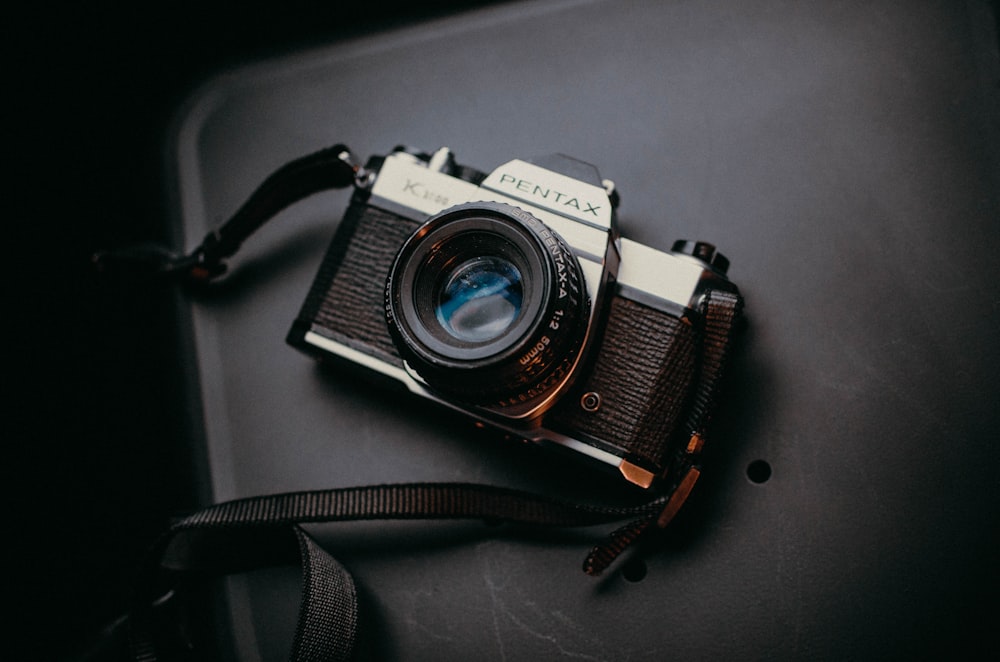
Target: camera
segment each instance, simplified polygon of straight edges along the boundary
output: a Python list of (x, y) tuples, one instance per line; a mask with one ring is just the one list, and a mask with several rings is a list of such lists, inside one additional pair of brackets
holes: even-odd
[(669, 473), (678, 453), (695, 451), (692, 431), (683, 425), (691, 408), (699, 406), (694, 387), (703, 372), (705, 299), (711, 292), (740, 293), (727, 277), (728, 261), (709, 243), (681, 240), (667, 253), (619, 236), (616, 226), (617, 192), (613, 182), (602, 179), (594, 166), (561, 154), (510, 161), (487, 173), (458, 163), (447, 147), (430, 154), (399, 146), (388, 155), (372, 157), (356, 174), (353, 196), (287, 338), (291, 345), (313, 356), (352, 365), (398, 382), (416, 395), (462, 413), (510, 437), (569, 450), (617, 472), (629, 482), (648, 489)]

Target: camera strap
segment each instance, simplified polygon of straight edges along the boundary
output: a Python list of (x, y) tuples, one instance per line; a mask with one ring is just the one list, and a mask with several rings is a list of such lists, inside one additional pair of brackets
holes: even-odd
[[(217, 574), (298, 561), (302, 574), (302, 595), (291, 660), (349, 660), (357, 632), (359, 607), (351, 575), (302, 529), (301, 524), (369, 520), (458, 519), (555, 527), (572, 527), (605, 523), (628, 518), (655, 519), (672, 497), (667, 494), (634, 506), (612, 507), (564, 502), (534, 494), (485, 485), (453, 483), (416, 483), (359, 487), (258, 496), (222, 503), (205, 509), (173, 524), (148, 552), (137, 587), (136, 602), (130, 618), (130, 641), (135, 659), (146, 661), (161, 659), (153, 642), (152, 603), (163, 591), (172, 589), (186, 573)], [(163, 567), (169, 548), (174, 570)]]
[(143, 274), (202, 283), (222, 275), (226, 270), (225, 260), (233, 255), (247, 238), (281, 210), (315, 193), (329, 189), (346, 188), (365, 175), (361, 166), (354, 162), (349, 148), (341, 143), (289, 162), (270, 175), (251, 195), (232, 217), (221, 226), (209, 232), (198, 247), (186, 255), (174, 253), (160, 246), (141, 245), (97, 252), (91, 259), (95, 266), (100, 271), (123, 270), (133, 274)]
[[(141, 566), (128, 623), (128, 636), (132, 658), (148, 662), (175, 657), (169, 653), (189, 650), (177, 628), (161, 623), (155, 605), (194, 578), (298, 562), (302, 570), (303, 588), (291, 660), (349, 660), (355, 648), (358, 625), (358, 601), (352, 576), (309, 535), (301, 525), (366, 520), (475, 520), (546, 527), (576, 527), (628, 521), (590, 551), (583, 563), (583, 572), (596, 577), (648, 531), (665, 528), (689, 495), (700, 474), (699, 458), (743, 301), (738, 294), (711, 290), (703, 298), (700, 320), (701, 354), (685, 427), (691, 438), (677, 449), (664, 487), (648, 500), (624, 507), (566, 502), (531, 493), (484, 485), (457, 483), (425, 483), (367, 486), (258, 496), (219, 503), (177, 521), (151, 546)], [(97, 268), (204, 282), (225, 273), (225, 262), (248, 237), (282, 209), (317, 192), (362, 182), (367, 175), (344, 145), (339, 144), (288, 163), (268, 177), (228, 221), (208, 235), (192, 253), (182, 256), (154, 246), (101, 252), (92, 258)]]

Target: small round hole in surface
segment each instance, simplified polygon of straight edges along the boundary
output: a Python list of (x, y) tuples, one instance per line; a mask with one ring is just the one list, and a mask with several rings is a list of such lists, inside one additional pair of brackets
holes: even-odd
[(628, 582), (637, 582), (641, 581), (646, 577), (647, 571), (647, 565), (642, 559), (634, 558), (624, 562), (622, 569), (622, 575)]
[(747, 466), (747, 476), (751, 482), (759, 484), (766, 482), (771, 477), (772, 469), (768, 462), (761, 460), (755, 460)]

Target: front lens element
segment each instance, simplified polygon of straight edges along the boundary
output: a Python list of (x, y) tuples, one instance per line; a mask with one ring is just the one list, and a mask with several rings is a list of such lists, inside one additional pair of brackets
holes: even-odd
[(456, 266), (444, 279), (437, 298), (435, 314), (442, 327), (456, 339), (474, 344), (495, 340), (510, 328), (520, 314), (523, 294), (521, 274), (513, 264), (504, 258), (493, 256), (482, 256), (467, 260)]

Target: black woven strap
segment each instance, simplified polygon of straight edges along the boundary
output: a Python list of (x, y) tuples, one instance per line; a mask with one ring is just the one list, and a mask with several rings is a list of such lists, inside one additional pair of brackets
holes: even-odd
[(693, 396), (687, 421), (688, 429), (692, 435), (704, 435), (711, 418), (712, 411), (718, 398), (718, 391), (722, 376), (732, 348), (736, 327), (742, 315), (743, 299), (739, 294), (720, 290), (712, 290), (706, 293), (702, 305), (702, 318), (700, 332), (701, 349), (698, 376), (693, 388)]
[(473, 484), (400, 484), (269, 495), (237, 500), (212, 506), (174, 524), (150, 550), (141, 574), (130, 622), (129, 636), (133, 659), (150, 662), (164, 658), (155, 640), (152, 605), (156, 597), (172, 587), (164, 582), (164, 556), (178, 544), (190, 558), (181, 564), (202, 571), (226, 573), (288, 560), (289, 540), (295, 539), (303, 575), (303, 593), (292, 654), (292, 660), (348, 660), (352, 654), (357, 626), (357, 601), (352, 580), (346, 571), (297, 525), (307, 523), (385, 519), (474, 519), (558, 527), (590, 525), (632, 518), (654, 519), (671, 497), (667, 494), (639, 504), (627, 506), (606, 506), (565, 502), (525, 492)]
[(151, 245), (132, 246), (121, 249), (102, 251), (94, 255), (92, 260), (98, 269), (104, 271), (123, 270), (132, 275), (148, 273), (158, 276), (177, 277), (199, 282), (211, 280), (226, 271), (225, 259), (231, 257), (245, 240), (281, 210), (320, 191), (351, 186), (359, 174), (360, 168), (345, 145), (338, 144), (291, 161), (274, 172), (255, 190), (241, 207), (223, 225), (209, 233), (198, 247), (186, 255), (178, 255), (161, 246)]

